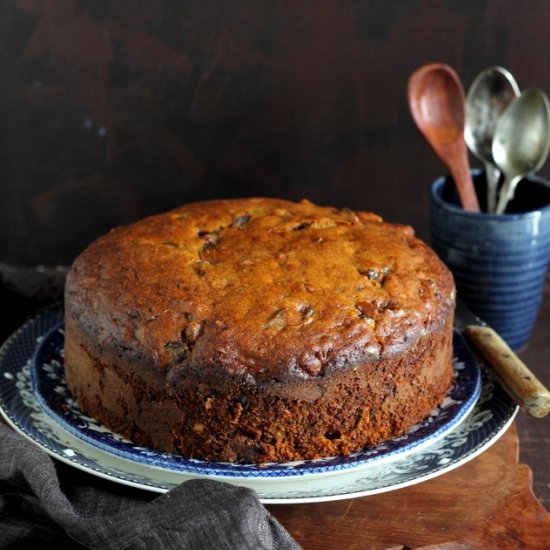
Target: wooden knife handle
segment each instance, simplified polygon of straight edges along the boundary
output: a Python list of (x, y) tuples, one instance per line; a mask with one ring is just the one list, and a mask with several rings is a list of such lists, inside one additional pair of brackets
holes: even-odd
[(530, 415), (539, 418), (546, 416), (550, 411), (550, 393), (547, 389), (510, 348), (502, 338), (490, 327), (470, 325), (464, 329), (464, 333), (470, 341), (486, 360), (499, 382), (516, 403)]

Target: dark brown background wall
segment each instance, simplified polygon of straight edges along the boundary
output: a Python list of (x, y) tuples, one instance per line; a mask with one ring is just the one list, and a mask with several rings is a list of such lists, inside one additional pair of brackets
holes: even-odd
[(513, 72), (522, 88), (535, 85), (550, 91), (549, 47), (550, 3), (545, 0), (352, 0), (348, 1), (176, 0), (23, 0), (0, 2), (0, 263), (67, 264), (94, 237), (113, 226), (193, 200), (250, 195), (277, 196), (376, 211), (389, 220), (412, 224), (423, 238), (427, 233), (428, 185), (443, 169), (413, 125), (406, 102), (406, 81), (413, 70), (428, 61), (444, 61), (455, 68), (467, 88), (477, 73), (488, 65), (501, 64)]

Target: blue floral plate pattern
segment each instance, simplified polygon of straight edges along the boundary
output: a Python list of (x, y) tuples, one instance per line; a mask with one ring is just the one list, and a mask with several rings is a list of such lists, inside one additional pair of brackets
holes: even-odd
[(265, 503), (307, 502), (348, 498), (391, 490), (425, 480), (454, 468), (476, 456), (500, 437), (516, 415), (517, 408), (500, 387), (494, 383), (469, 350), (460, 333), (454, 332), (454, 363), (457, 379), (445, 402), (424, 421), (403, 437), (346, 457), (334, 457), (318, 460), (256, 466), (191, 460), (137, 446), (106, 429), (78, 409), (65, 385), (62, 356), (63, 331), (61, 310), (49, 310), (31, 319), (9, 338), (0, 349), (0, 412), (14, 428), (56, 458), (99, 476), (121, 483), (157, 492), (163, 492), (186, 480), (196, 477), (209, 477), (254, 488)]

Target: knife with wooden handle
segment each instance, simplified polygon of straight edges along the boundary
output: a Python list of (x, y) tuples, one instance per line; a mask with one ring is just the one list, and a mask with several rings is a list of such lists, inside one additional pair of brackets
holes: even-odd
[(512, 399), (526, 412), (533, 417), (542, 418), (550, 412), (550, 392), (520, 359), (500, 336), (489, 326), (475, 315), (462, 303), (458, 301), (455, 319), (455, 327), (462, 331), (468, 340), (483, 357), (498, 381)]

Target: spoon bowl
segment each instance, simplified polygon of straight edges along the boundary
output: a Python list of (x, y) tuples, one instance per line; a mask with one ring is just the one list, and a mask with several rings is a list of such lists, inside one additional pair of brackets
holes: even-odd
[(501, 174), (493, 159), (492, 145), (496, 127), (499, 118), (505, 109), (520, 93), (519, 87), (511, 73), (502, 67), (493, 66), (484, 70), (475, 78), (466, 95), (466, 107), (465, 138), (468, 149), (484, 164), (487, 184), (487, 212), (494, 212), (496, 208), (497, 189)]
[(464, 135), (465, 117), (465, 98), (463, 88), (458, 77), (452, 68), (442, 63), (433, 63), (422, 66), (411, 75), (408, 85), (408, 99), (411, 112), (417, 126), (433, 149), (449, 170), (456, 185), (462, 206), (466, 210), (479, 212), (479, 207), (470, 172)]
[(512, 101), (508, 107), (503, 113), (497, 123), (492, 147), (492, 153), (495, 161), (500, 170), (505, 174), (505, 180), (499, 198), (496, 213), (501, 214), (505, 212), (508, 202), (513, 198), (517, 184), (525, 177), (539, 171), (546, 160), (550, 150), (550, 103), (545, 93), (538, 88), (531, 88), (524, 91), (519, 97)]

